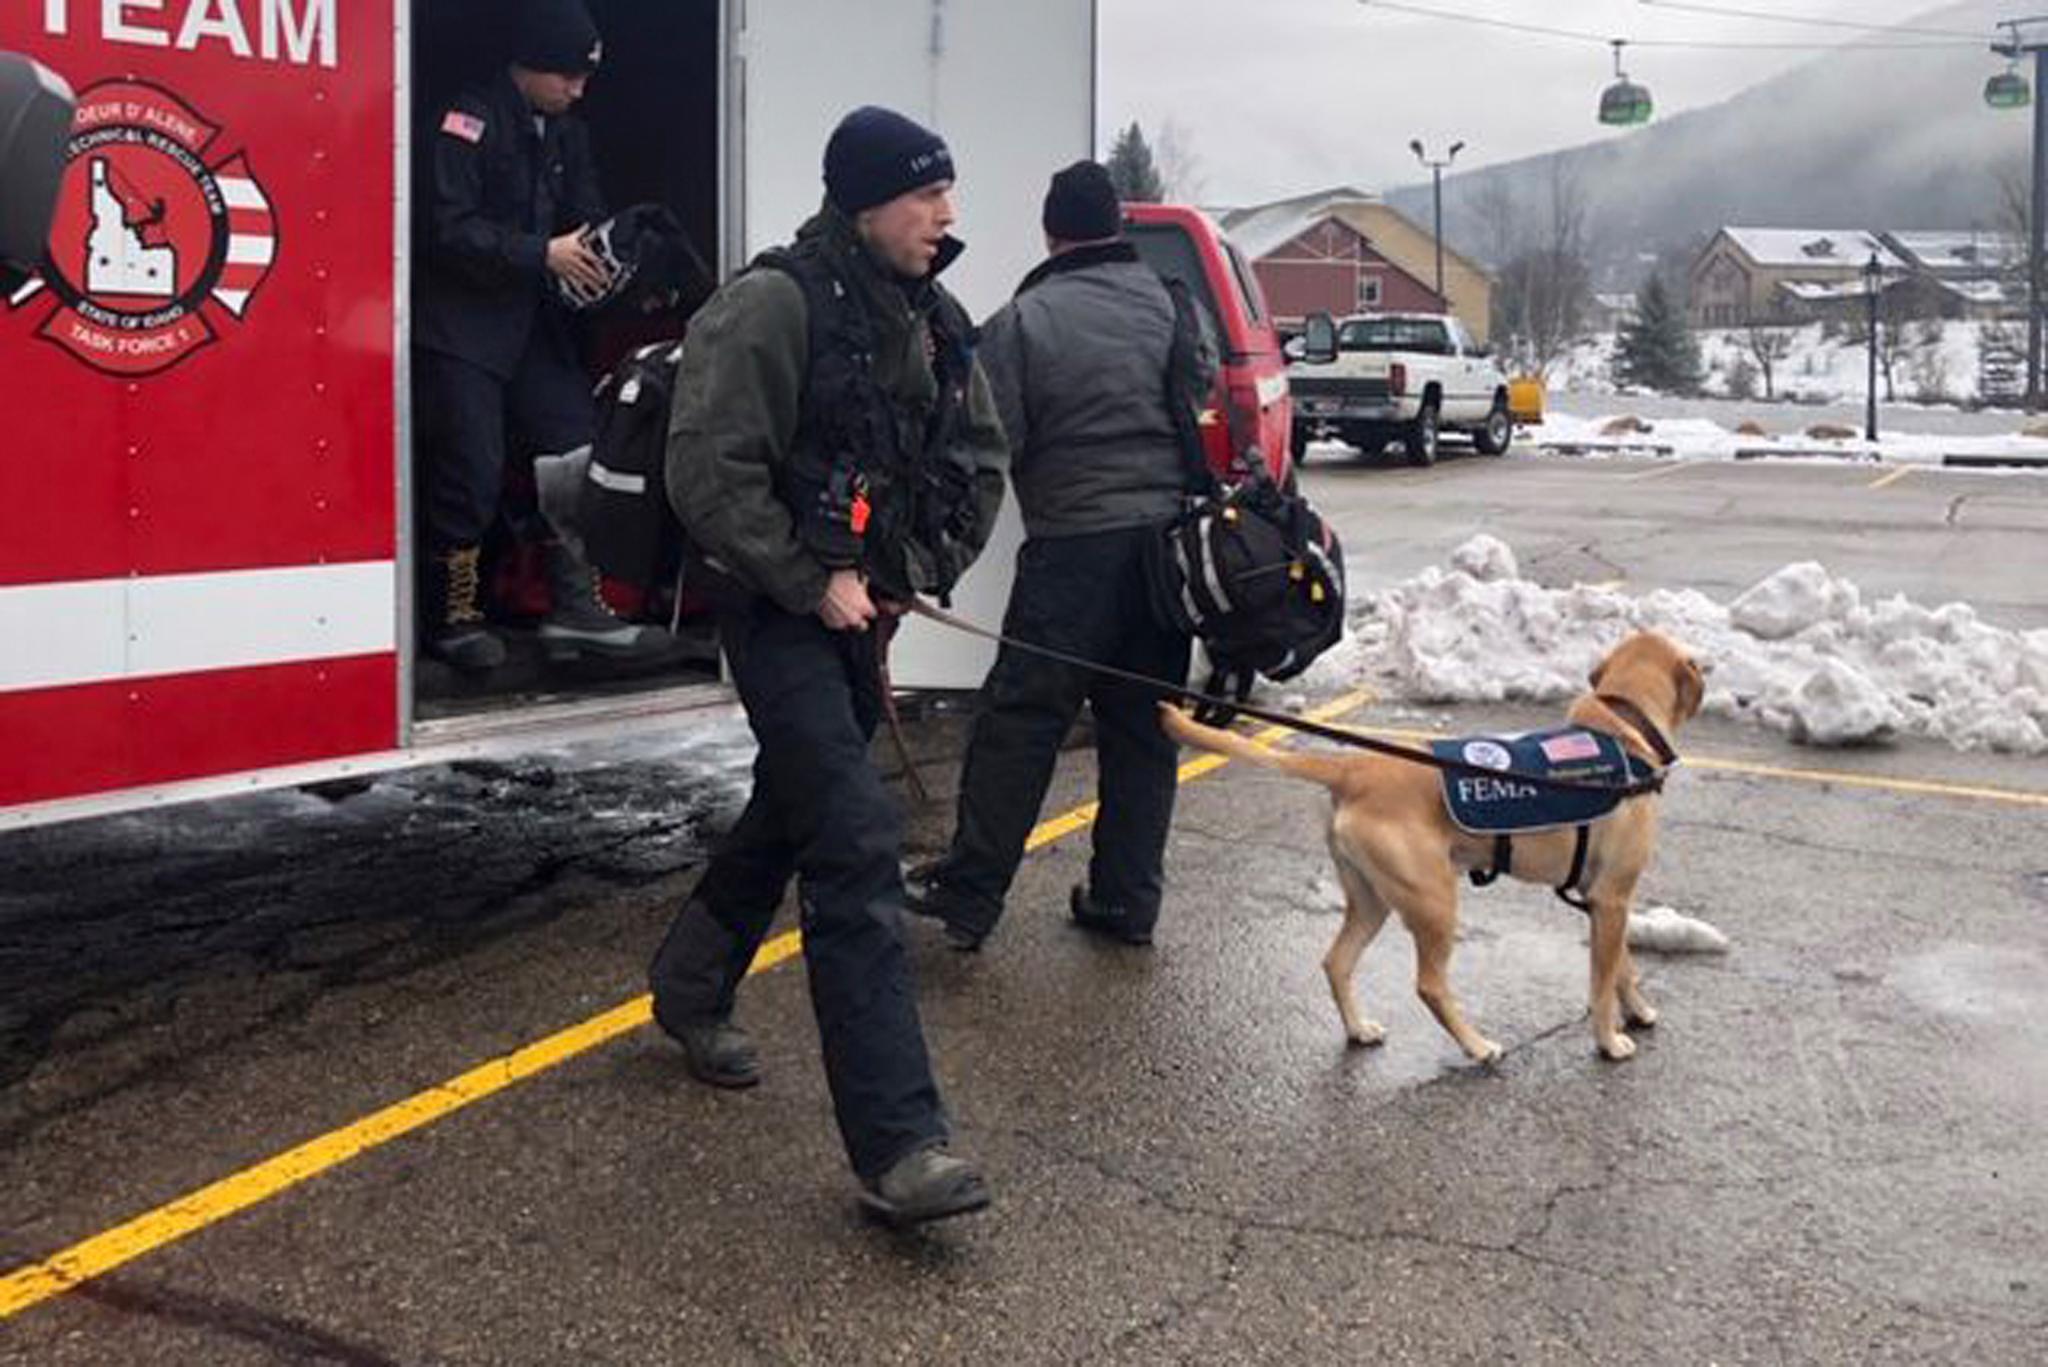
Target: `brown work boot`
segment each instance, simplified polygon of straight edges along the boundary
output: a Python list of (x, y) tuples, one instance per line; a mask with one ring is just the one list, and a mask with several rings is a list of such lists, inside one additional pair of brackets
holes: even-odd
[(474, 545), (447, 548), (430, 563), (428, 597), (424, 646), (427, 653), (466, 673), (486, 673), (504, 664), (507, 656), (504, 644), (489, 628), (479, 605), (480, 585), (480, 549)]

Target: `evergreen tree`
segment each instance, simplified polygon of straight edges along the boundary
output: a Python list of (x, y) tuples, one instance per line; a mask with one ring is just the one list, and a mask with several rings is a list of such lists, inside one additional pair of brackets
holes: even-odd
[(1152, 152), (1137, 122), (1133, 122), (1116, 137), (1105, 165), (1121, 200), (1129, 202), (1160, 202), (1164, 195), (1164, 186)]
[(1660, 276), (1653, 275), (1639, 292), (1636, 316), (1621, 327), (1615, 361), (1615, 377), (1618, 384), (1669, 393), (1696, 394), (1703, 380), (1700, 350), (1683, 314), (1670, 295)]

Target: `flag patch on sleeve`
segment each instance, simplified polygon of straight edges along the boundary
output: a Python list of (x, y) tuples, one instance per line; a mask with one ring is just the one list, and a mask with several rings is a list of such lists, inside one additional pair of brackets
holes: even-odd
[(461, 110), (451, 110), (445, 115), (439, 130), (471, 143), (480, 143), (486, 128), (485, 120)]

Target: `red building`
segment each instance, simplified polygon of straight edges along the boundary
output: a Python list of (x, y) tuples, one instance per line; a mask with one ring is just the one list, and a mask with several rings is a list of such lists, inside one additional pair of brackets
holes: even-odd
[(1475, 338), (1483, 341), (1489, 332), (1491, 278), (1484, 270), (1448, 248), (1444, 251), (1445, 301), (1434, 290), (1436, 243), (1429, 233), (1375, 198), (1352, 188), (1340, 188), (1294, 199), (1223, 212), (1219, 222), (1252, 265), (1276, 321), (1284, 327), (1296, 327), (1307, 314), (1323, 310), (1335, 316), (1374, 311), (1449, 311), (1456, 315)]

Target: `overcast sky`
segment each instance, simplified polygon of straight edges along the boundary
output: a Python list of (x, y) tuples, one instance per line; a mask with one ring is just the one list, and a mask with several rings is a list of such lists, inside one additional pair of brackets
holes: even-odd
[[(1381, 191), (1419, 178), (1407, 143), (1420, 136), (1433, 153), (1456, 138), (1467, 142), (1458, 170), (1614, 136), (1596, 122), (1598, 95), (1612, 79), (1612, 55), (1604, 47), (1395, 13), (1351, 0), (1100, 0), (1100, 113), (1105, 148), (1114, 131), (1136, 118), (1154, 140), (1163, 131), (1193, 152), (1201, 203), (1243, 204), (1347, 183)], [(1430, 7), (1632, 38), (1826, 43), (1864, 35), (1644, 6), (1634, 0), (1415, 0)], [(1659, 117), (1719, 102), (1818, 53), (1813, 52), (1644, 50), (1625, 58), (1630, 77), (1652, 89)], [(1723, 0), (1727, 8), (1884, 24), (1923, 18), (1930, 0)], [(1986, 76), (1999, 68), (1986, 51)]]

